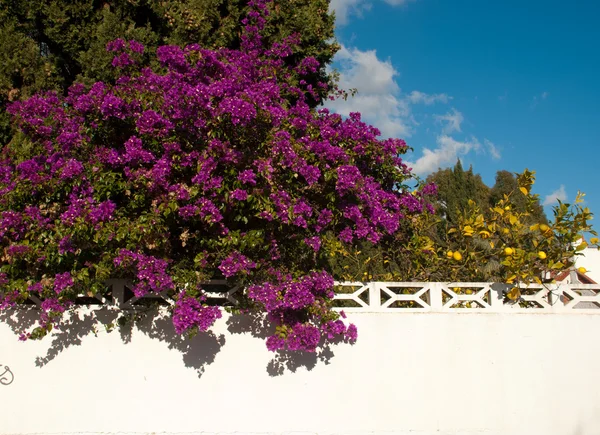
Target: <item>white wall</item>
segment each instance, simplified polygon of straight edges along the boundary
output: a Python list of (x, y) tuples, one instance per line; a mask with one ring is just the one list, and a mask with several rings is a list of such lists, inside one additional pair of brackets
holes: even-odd
[[(600, 435), (600, 348), (599, 343), (600, 315), (573, 313), (556, 314), (432, 313), (353, 313), (350, 318), (359, 327), (359, 340), (354, 346), (339, 344), (315, 358), (307, 357), (286, 362), (278, 374), (262, 339), (243, 332), (250, 322), (224, 318), (218, 322), (215, 336), (200, 336), (190, 341), (179, 341), (166, 321), (154, 328), (147, 325), (122, 336), (118, 331), (85, 335), (90, 326), (86, 319), (73, 322), (81, 338), (68, 342), (59, 334), (39, 342), (18, 342), (5, 319), (0, 319), (0, 364), (9, 366), (15, 377), (11, 385), (0, 385), (0, 434), (190, 434), (194, 433), (285, 434), (536, 435)], [(18, 328), (28, 320), (12, 318), (12, 327)]]

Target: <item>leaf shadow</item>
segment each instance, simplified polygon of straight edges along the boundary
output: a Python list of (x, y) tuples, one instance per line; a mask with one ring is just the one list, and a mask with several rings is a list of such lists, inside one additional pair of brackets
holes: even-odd
[[(73, 346), (81, 346), (84, 338), (93, 335), (97, 336), (102, 330), (102, 324), (107, 333), (112, 333), (112, 329), (106, 325), (119, 324), (116, 328), (119, 332), (121, 341), (125, 344), (130, 343), (135, 329), (149, 337), (166, 344), (167, 348), (177, 350), (182, 356), (182, 361), (186, 367), (194, 369), (200, 377), (205, 373), (206, 367), (214, 362), (217, 355), (226, 341), (223, 334), (218, 335), (211, 332), (198, 334), (191, 338), (177, 334), (169, 316), (156, 309), (145, 310), (141, 316), (138, 312), (134, 321), (118, 322), (119, 316), (124, 314), (117, 311), (100, 308), (93, 310), (70, 310), (65, 312), (60, 322), (44, 340), (49, 340), (49, 346), (45, 349), (45, 354), (37, 356), (35, 360), (35, 365), (41, 368), (48, 364), (69, 348)], [(0, 322), (7, 324), (15, 334), (15, 339), (22, 333), (36, 326), (41, 312), (35, 307), (19, 307), (0, 312)]]

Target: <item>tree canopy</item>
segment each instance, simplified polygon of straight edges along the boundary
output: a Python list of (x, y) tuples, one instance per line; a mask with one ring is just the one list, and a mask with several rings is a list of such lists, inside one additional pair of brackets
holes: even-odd
[[(469, 200), (474, 201), (484, 214), (489, 214), (489, 209), (505, 197), (503, 195), (512, 195), (511, 201), (516, 212), (525, 212), (528, 205), (526, 196), (519, 190), (517, 178), (515, 174), (505, 170), (497, 171), (495, 183), (492, 187), (488, 187), (483, 181), (481, 175), (474, 173), (472, 166), (465, 171), (459, 159), (453, 168), (441, 169), (427, 176), (427, 182), (434, 183), (438, 189), (438, 195), (434, 203), (438, 215), (450, 225), (457, 225), (458, 217), (468, 209)], [(547, 219), (540, 201), (536, 199), (528, 218), (528, 222), (539, 222), (546, 223)]]

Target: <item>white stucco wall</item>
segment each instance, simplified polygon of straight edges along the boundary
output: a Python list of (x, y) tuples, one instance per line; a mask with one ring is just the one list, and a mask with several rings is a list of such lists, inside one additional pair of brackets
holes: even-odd
[(600, 435), (600, 337), (600, 315), (587, 314), (355, 313), (350, 318), (359, 328), (359, 341), (353, 346), (339, 344), (317, 358), (295, 360), (279, 374), (273, 369), (272, 354), (266, 351), (263, 340), (243, 332), (249, 323), (220, 319), (214, 337), (200, 336), (188, 342), (178, 341), (171, 329), (135, 328), (129, 336), (117, 332), (83, 335), (89, 326), (85, 320), (75, 322), (83, 337), (70, 343), (57, 336), (38, 342), (19, 342), (5, 321), (0, 322), (0, 364), (9, 366), (15, 377), (11, 385), (0, 385), (0, 434), (188, 434), (197, 433), (278, 434), (543, 435)]

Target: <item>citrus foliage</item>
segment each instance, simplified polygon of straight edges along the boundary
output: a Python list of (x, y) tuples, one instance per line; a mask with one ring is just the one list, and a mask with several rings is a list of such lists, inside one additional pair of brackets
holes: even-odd
[[(517, 176), (517, 190), (506, 194), (487, 210), (482, 209), (474, 200), (469, 200), (466, 209), (457, 212), (455, 225), (449, 226), (441, 242), (435, 242), (436, 226), (441, 224), (441, 218), (426, 214), (416, 217), (409, 222), (410, 229), (386, 240), (379, 246), (362, 245), (353, 249), (340, 249), (331, 260), (339, 279), (354, 281), (380, 280), (384, 281), (498, 282), (511, 284), (548, 283), (556, 274), (573, 266), (575, 256), (589, 245), (580, 241), (584, 234), (596, 235), (590, 224), (593, 215), (583, 204), (583, 194), (579, 194), (573, 204), (560, 203), (554, 207), (554, 220), (532, 223), (531, 216), (535, 213), (539, 203), (538, 196), (530, 193), (535, 180), (534, 173), (527, 170)], [(597, 246), (599, 239), (592, 237), (589, 244)]]

